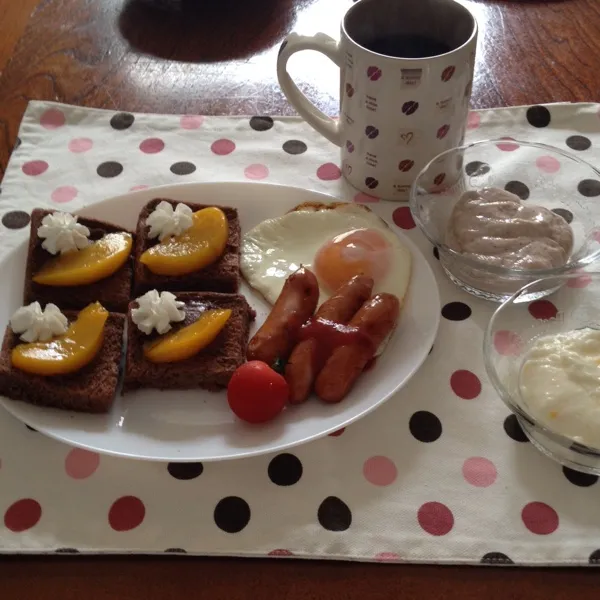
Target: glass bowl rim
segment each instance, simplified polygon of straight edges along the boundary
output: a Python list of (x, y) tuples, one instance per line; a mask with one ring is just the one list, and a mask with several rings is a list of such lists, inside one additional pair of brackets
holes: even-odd
[[(493, 350), (493, 331), (495, 322), (502, 310), (510, 304), (515, 305), (520, 304), (513, 302), (516, 298), (527, 293), (528, 289), (549, 279), (554, 279), (558, 277), (548, 277), (535, 280), (525, 285), (498, 306), (494, 311), (487, 324), (483, 340), (483, 355), (486, 372), (495, 390), (500, 398), (513, 414), (524, 420), (547, 438), (564, 448), (582, 454), (592, 455), (600, 458), (600, 446), (597, 447), (582, 443), (549, 428), (515, 402), (512, 395), (506, 388), (498, 374), (492, 360), (491, 354)], [(567, 280), (575, 279), (584, 275), (600, 281), (600, 270), (587, 272), (567, 273), (557, 276), (562, 279)], [(523, 307), (527, 306), (528, 302), (521, 302)]]
[(409, 208), (414, 221), (430, 243), (443, 252), (459, 262), (474, 269), (490, 273), (514, 278), (521, 277), (528, 279), (535, 277), (539, 279), (564, 274), (588, 266), (600, 258), (600, 248), (592, 253), (575, 261), (570, 261), (563, 266), (546, 269), (537, 269), (533, 270), (512, 268), (493, 265), (488, 265), (477, 260), (463, 255), (450, 248), (445, 244), (433, 238), (418, 215), (417, 206), (418, 188), (417, 184), (421, 176), (439, 159), (454, 152), (464, 152), (469, 149), (477, 146), (504, 143), (512, 143), (522, 146), (542, 149), (553, 154), (557, 154), (586, 167), (595, 173), (600, 181), (600, 171), (587, 161), (583, 160), (571, 153), (550, 145), (536, 142), (527, 142), (511, 138), (492, 138), (451, 148), (439, 154), (429, 161), (421, 170), (415, 178), (411, 186), (409, 198)]

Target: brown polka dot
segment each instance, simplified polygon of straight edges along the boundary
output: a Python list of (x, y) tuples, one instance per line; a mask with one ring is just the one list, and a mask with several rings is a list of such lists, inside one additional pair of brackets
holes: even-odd
[(177, 162), (171, 165), (170, 169), (173, 174), (180, 175), (187, 175), (193, 173), (196, 169), (196, 167), (193, 163), (185, 161), (180, 161), (182, 162)]
[(121, 112), (116, 114), (111, 118), (110, 123), (111, 127), (116, 130), (124, 130), (130, 128), (134, 122), (135, 118), (133, 114), (125, 112)]
[(292, 155), (296, 155), (301, 154), (307, 151), (307, 145), (303, 141), (297, 140), (289, 140), (284, 143), (282, 147), (285, 152)]
[(250, 119), (250, 126), (253, 130), (258, 131), (266, 131), (272, 128), (274, 124), (273, 118), (266, 116), (255, 116)]
[(30, 215), (23, 211), (11, 211), (4, 214), (2, 218), (2, 223), (6, 228), (11, 229), (20, 229), (25, 227), (29, 224), (30, 220)]
[(97, 168), (97, 174), (102, 177), (107, 178), (112, 178), (117, 176), (121, 174), (123, 170), (123, 166), (121, 163), (114, 161), (108, 161), (100, 164)]

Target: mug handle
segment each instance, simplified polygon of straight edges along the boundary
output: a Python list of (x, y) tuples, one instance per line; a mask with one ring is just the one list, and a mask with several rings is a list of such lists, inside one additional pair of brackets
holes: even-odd
[(311, 36), (302, 36), (292, 33), (287, 36), (280, 49), (277, 61), (277, 74), (279, 83), (287, 99), (305, 121), (326, 138), (337, 146), (341, 146), (341, 136), (339, 124), (316, 107), (298, 88), (287, 71), (287, 62), (294, 53), (304, 50), (314, 50), (322, 53), (335, 63), (338, 67), (342, 67), (341, 53), (337, 42), (328, 35), (321, 33)]

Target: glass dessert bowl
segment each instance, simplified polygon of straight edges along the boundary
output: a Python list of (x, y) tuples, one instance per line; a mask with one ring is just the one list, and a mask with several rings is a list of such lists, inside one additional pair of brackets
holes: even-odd
[[(517, 418), (526, 436), (542, 452), (558, 462), (576, 470), (600, 475), (600, 310), (600, 273), (581, 272), (562, 275), (529, 283), (498, 307), (490, 321), (484, 337), (484, 361), (489, 378), (500, 397)], [(527, 304), (521, 298), (534, 296), (549, 288), (559, 288), (551, 297)]]
[[(424, 234), (437, 249), (442, 267), (450, 279), (462, 289), (481, 298), (502, 303), (528, 283), (543, 279), (549, 284), (555, 276), (576, 272), (600, 258), (600, 171), (569, 153), (547, 145), (508, 139), (499, 139), (479, 142), (451, 149), (437, 156), (419, 173), (411, 188), (410, 207), (413, 218)], [(521, 302), (531, 301), (551, 293), (557, 288), (537, 286), (527, 294), (518, 296)]]

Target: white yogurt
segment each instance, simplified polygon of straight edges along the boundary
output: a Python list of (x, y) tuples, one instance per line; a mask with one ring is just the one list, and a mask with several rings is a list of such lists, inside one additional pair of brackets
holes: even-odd
[(520, 373), (520, 391), (527, 410), (531, 415), (549, 428), (580, 443), (595, 447), (600, 447), (600, 330), (585, 328), (555, 335), (544, 336), (537, 339), (527, 354)]

